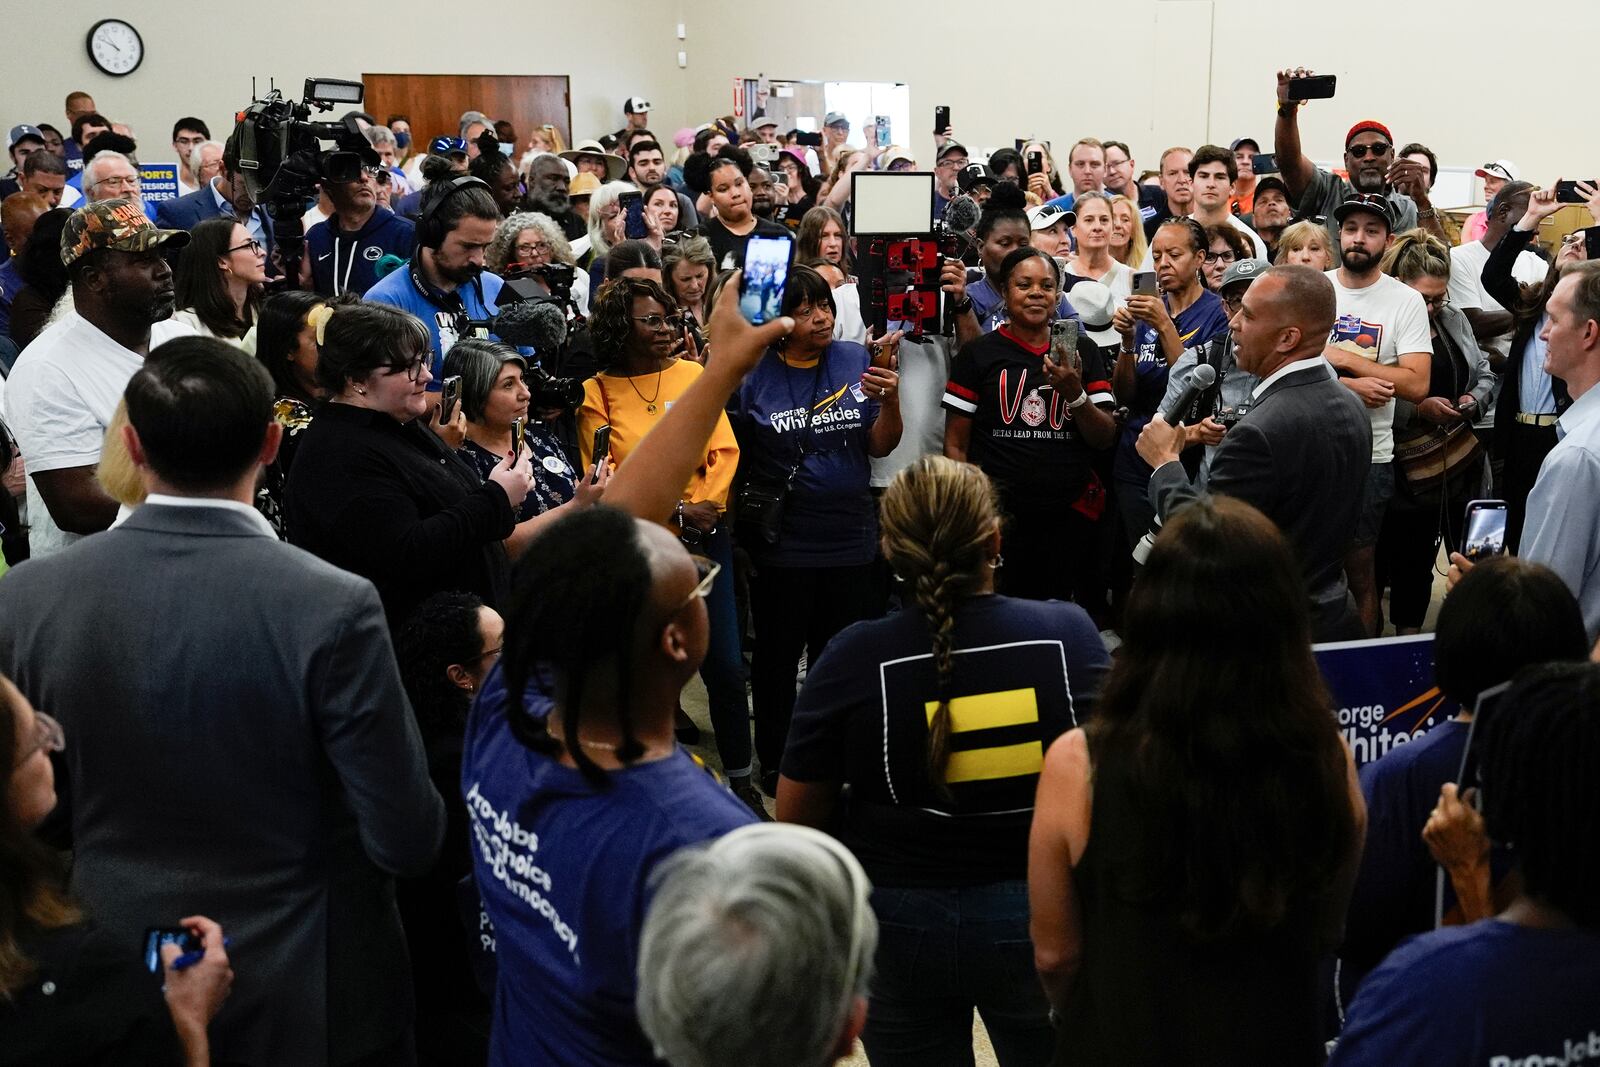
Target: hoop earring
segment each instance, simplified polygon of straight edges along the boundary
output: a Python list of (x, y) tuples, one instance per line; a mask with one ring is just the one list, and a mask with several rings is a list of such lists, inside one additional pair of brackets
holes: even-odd
[(986, 562), (991, 569), (998, 569), (1004, 564), (1003, 555), (998, 554), (992, 559)]

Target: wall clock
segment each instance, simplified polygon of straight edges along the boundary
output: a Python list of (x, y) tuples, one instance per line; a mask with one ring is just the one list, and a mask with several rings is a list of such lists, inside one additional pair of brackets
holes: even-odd
[(89, 31), (86, 43), (90, 58), (99, 69), (109, 75), (118, 77), (130, 74), (140, 66), (144, 53), (143, 41), (137, 30), (128, 22), (118, 19), (105, 19), (96, 23)]

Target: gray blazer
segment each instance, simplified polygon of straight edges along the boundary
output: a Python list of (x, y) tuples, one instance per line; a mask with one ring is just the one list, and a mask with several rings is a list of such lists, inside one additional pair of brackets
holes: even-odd
[(414, 1015), (408, 955), (394, 900), (393, 875), (417, 875), (431, 866), (445, 830), (444, 806), (429, 780), (419, 732), (404, 694), (379, 598), (370, 583), (277, 540), (254, 516), (222, 508), (144, 505), (121, 527), (87, 538), (50, 557), (22, 564), (0, 581), (0, 667), (36, 705), (63, 722), (61, 804), (69, 806), (74, 853), (72, 890), (94, 919), (126, 942), (130, 959), (138, 958), (144, 929), (199, 913), (220, 921), (231, 940), (234, 990), (210, 1029), (216, 1059), (254, 1065), (334, 1065), (385, 1047), (406, 1033)]
[[(1319, 641), (1343, 636), (1348, 598), (1342, 567), (1359, 517), (1371, 456), (1371, 423), (1360, 401), (1323, 366), (1286, 374), (1263, 391), (1241, 421), (1230, 429), (1212, 459), (1207, 486), (1210, 493), (1238, 498), (1261, 510), (1285, 534), (1297, 558), (1312, 606), (1314, 630)], [(1180, 463), (1166, 463), (1154, 473), (1149, 488), (1151, 504), (1162, 520), (1200, 495)]]

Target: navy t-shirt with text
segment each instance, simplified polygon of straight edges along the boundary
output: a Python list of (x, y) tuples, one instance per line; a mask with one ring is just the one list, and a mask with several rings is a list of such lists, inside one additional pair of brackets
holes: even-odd
[[(486, 680), (467, 725), (459, 803), (466, 803), (475, 880), (488, 919), (492, 922), (497, 969), (489, 1062), (494, 1067), (535, 1063), (608, 1067), (654, 1064), (651, 1045), (637, 1023), (634, 1002), (639, 937), (650, 896), (649, 878), (656, 865), (679, 848), (713, 839), (755, 820), (751, 812), (682, 750), (608, 774), (608, 785), (596, 786), (575, 769), (526, 747), (510, 731), (503, 673), (498, 665)], [(530, 685), (523, 707), (537, 719), (553, 711), (549, 697)]]
[[(1129, 406), (1129, 417), (1123, 429), (1115, 459), (1114, 473), (1118, 481), (1143, 485), (1148, 482), (1153, 469), (1137, 454), (1135, 446), (1141, 430), (1156, 412), (1167, 390), (1169, 367), (1155, 329), (1140, 321), (1135, 328), (1135, 398)], [(1196, 301), (1174, 318), (1181, 343), (1187, 348), (1206, 342), (1228, 328), (1228, 316), (1221, 298), (1209, 290), (1203, 290)]]
[(879, 404), (860, 383), (871, 362), (866, 347), (850, 341), (832, 341), (814, 365), (793, 366), (774, 350), (769, 350), (730, 400), (728, 414), (741, 448), (739, 482), (781, 488), (798, 459), (799, 465), (787, 494), (779, 542), (771, 546), (753, 537), (742, 542), (757, 562), (777, 566), (814, 567), (859, 566), (877, 557), (877, 513), (870, 489), (869, 431), (879, 415)]

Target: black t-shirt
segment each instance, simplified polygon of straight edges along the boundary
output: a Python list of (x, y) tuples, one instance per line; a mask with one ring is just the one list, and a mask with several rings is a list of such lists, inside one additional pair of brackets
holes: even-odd
[[(764, 219), (757, 218), (755, 228), (746, 235), (737, 235), (729, 231), (720, 219), (710, 219), (703, 222), (699, 228), (700, 232), (711, 244), (716, 265), (714, 269), (718, 271), (734, 268), (743, 269), (746, 244), (751, 236), (793, 238), (787, 227)], [(791, 247), (791, 260), (794, 251)]]
[(812, 668), (796, 703), (781, 772), (795, 781), (849, 783), (849, 801), (834, 831), (860, 859), (874, 884), (906, 886), (977, 885), (1024, 877), (1035, 789), (1045, 751), (1057, 736), (1086, 720), (1110, 660), (1093, 622), (1081, 607), (1068, 602), (1020, 600), (997, 595), (971, 598), (957, 609), (954, 633), (951, 756), (945, 773), (951, 799), (940, 798), (931, 784), (927, 767), (928, 726), (937, 703), (937, 680), (926, 617), (912, 609), (849, 627), (834, 638)]
[[(1076, 501), (1092, 477), (1091, 449), (1077, 432), (1068, 399), (1055, 392), (1042, 366), (1046, 348), (1033, 348), (1013, 336), (1003, 325), (964, 346), (955, 358), (942, 402), (946, 409), (973, 419), (967, 458), (993, 478), (1009, 511), (1060, 512)], [(1083, 363), (1081, 377), (1090, 402), (1109, 409), (1114, 402), (1102, 351), (1085, 335), (1080, 335), (1078, 351)]]

